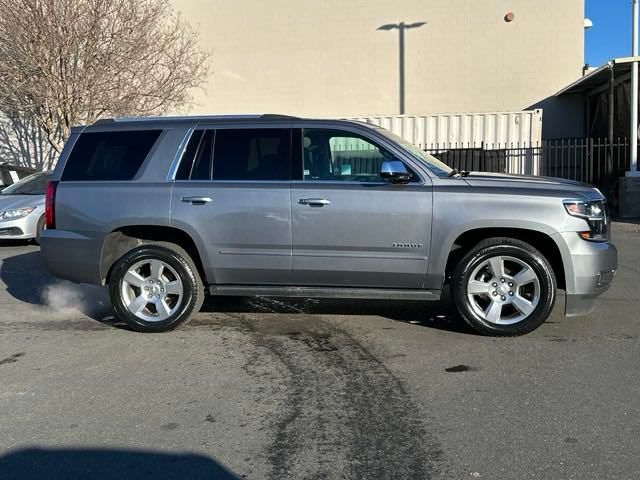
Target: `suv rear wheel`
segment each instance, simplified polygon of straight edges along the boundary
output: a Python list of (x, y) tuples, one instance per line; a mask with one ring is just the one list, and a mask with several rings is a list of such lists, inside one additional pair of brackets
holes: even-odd
[(537, 329), (549, 316), (554, 306), (556, 294), (556, 281), (553, 270), (545, 257), (530, 244), (511, 238), (491, 238), (481, 242), (469, 251), (456, 267), (452, 279), (452, 296), (460, 314), (470, 326), (482, 333), (490, 335), (512, 336), (525, 334)]
[(194, 312), (199, 311), (204, 300), (204, 286), (197, 269), (188, 254), (176, 244), (158, 242), (144, 245), (130, 251), (118, 260), (113, 267), (109, 285), (110, 298), (117, 316), (128, 324), (134, 330), (144, 332), (161, 332), (171, 330), (186, 322)]

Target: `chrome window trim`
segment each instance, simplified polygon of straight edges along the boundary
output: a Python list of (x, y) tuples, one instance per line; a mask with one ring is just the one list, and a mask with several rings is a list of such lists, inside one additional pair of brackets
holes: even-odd
[(193, 133), (196, 129), (198, 125), (196, 125), (189, 128), (185, 134), (172, 161), (172, 163), (167, 176), (167, 182), (171, 183), (176, 181), (175, 177), (185, 151)]
[[(378, 182), (366, 182), (350, 181), (328, 180), (294, 180), (290, 183), (299, 185), (306, 184), (334, 185), (338, 186), (343, 185), (394, 185), (393, 183), (384, 181)], [(427, 183), (420, 181), (422, 182), (415, 182), (399, 184), (395, 184), (395, 186), (423, 186)]]
[(181, 179), (173, 181), (180, 184), (184, 183), (193, 184), (201, 183), (212, 184), (243, 184), (264, 183), (269, 184), (278, 183), (282, 184), (283, 183), (288, 184), (292, 183), (291, 180), (187, 180)]

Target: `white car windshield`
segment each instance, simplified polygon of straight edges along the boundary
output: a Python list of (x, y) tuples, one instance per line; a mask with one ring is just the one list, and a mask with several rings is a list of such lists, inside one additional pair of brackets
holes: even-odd
[(40, 172), (31, 175), (5, 188), (1, 193), (3, 195), (43, 195), (45, 194), (48, 181), (48, 174), (44, 172)]

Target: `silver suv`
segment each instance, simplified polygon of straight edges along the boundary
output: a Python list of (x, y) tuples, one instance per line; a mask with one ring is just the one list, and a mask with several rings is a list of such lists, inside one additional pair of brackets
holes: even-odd
[(42, 251), (49, 270), (56, 276), (76, 282), (108, 285), (113, 306), (118, 316), (136, 330), (151, 332), (171, 330), (184, 322), (201, 307), (205, 294), (218, 295), (438, 300), (445, 285), (450, 285), (452, 298), (462, 318), (480, 332), (493, 335), (520, 335), (534, 330), (550, 316), (558, 289), (566, 290), (566, 315), (589, 313), (597, 296), (607, 289), (617, 268), (617, 251), (609, 240), (609, 221), (605, 199), (598, 190), (580, 183), (550, 178), (457, 172), (387, 130), (352, 121), (301, 119), (275, 115), (233, 117), (195, 117), (101, 120), (90, 126), (73, 129), (48, 186), (46, 201), (46, 229), (42, 236)]

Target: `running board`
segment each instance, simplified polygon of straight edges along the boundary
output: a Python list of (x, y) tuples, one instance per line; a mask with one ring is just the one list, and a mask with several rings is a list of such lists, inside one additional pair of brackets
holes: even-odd
[(216, 296), (249, 296), (282, 297), (330, 298), (375, 299), (413, 300), (436, 301), (440, 299), (440, 290), (408, 289), (357, 288), (323, 287), (264, 286), (242, 285), (210, 285), (209, 290), (210, 294)]

